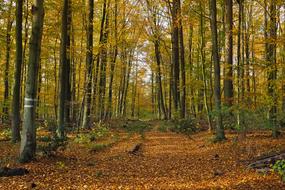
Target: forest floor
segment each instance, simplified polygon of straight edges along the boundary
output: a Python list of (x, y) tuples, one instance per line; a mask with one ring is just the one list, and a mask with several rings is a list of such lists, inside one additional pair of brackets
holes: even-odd
[[(16, 161), (19, 149), (19, 144), (13, 145), (9, 142), (0, 142), (0, 166), (19, 167), (27, 168), (30, 172), (26, 176), (10, 177), (0, 177), (0, 189), (6, 190), (31, 189), (32, 185), (36, 189), (240, 189), (246, 190), (250, 189), (259, 190), (273, 189), (271, 190), (285, 189), (285, 184), (281, 182), (280, 177), (273, 173), (261, 174), (247, 168), (248, 163), (256, 157), (276, 151), (284, 150), (285, 144), (285, 139), (272, 139), (269, 132), (262, 131), (249, 133), (246, 138), (242, 140), (238, 140), (236, 134), (231, 132), (227, 133), (228, 140), (222, 143), (215, 144), (210, 141), (212, 135), (208, 132), (201, 132), (190, 136), (168, 132), (163, 132), (153, 129), (145, 132), (143, 135), (137, 133), (129, 134), (123, 131), (115, 131), (117, 141), (101, 149), (94, 149), (94, 145), (92, 146), (70, 140), (66, 148), (58, 151), (53, 156), (37, 155), (37, 160), (27, 164), (20, 164)], [(143, 143), (137, 154), (131, 154), (127, 151), (138, 143)], [(100, 141), (105, 143), (111, 138), (105, 138)]]

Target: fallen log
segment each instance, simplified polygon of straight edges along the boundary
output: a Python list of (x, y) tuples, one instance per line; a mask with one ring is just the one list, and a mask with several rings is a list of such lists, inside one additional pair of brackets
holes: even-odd
[(281, 154), (270, 156), (260, 159), (259, 159), (252, 163), (248, 165), (249, 168), (256, 169), (268, 168), (272, 166), (270, 165), (274, 165), (277, 161), (281, 160), (285, 160), (285, 153), (281, 153)]
[(129, 155), (130, 154), (137, 154), (139, 151), (140, 149), (141, 151), (142, 143), (139, 143), (134, 145), (128, 150)]
[(14, 168), (2, 167), (4, 168), (0, 168), (0, 177), (5, 177), (18, 176), (22, 176), (27, 174), (30, 172), (27, 169), (23, 168)]

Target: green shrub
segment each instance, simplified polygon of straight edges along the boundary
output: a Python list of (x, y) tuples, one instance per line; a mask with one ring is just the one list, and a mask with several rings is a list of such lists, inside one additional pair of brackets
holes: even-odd
[[(229, 108), (225, 106), (222, 107), (222, 112), (224, 128), (227, 129), (234, 129), (238, 131), (242, 131), (250, 129), (271, 129), (270, 123), (269, 123), (267, 118), (268, 108), (265, 106), (261, 106), (255, 109), (246, 107), (241, 105), (242, 106), (238, 106), (236, 105)], [(211, 113), (214, 118), (215, 114), (215, 111)], [(237, 124), (238, 122), (238, 114), (239, 116), (239, 125)]]
[(279, 174), (283, 182), (285, 182), (285, 160), (280, 160), (276, 162), (272, 167), (273, 171)]
[(45, 144), (42, 144), (38, 145), (38, 151), (40, 151), (44, 153), (45, 155), (49, 156), (55, 154), (57, 150), (61, 147), (65, 148), (67, 144), (67, 140), (66, 138), (64, 139), (58, 138), (55, 134), (55, 136), (47, 138), (44, 139), (47, 141)]
[(195, 119), (191, 117), (186, 119), (175, 120), (172, 122), (175, 124), (171, 126), (173, 127), (168, 128), (173, 132), (181, 133), (189, 135), (194, 133), (198, 131), (197, 125)]
[(142, 121), (127, 121), (126, 123), (122, 125), (122, 128), (128, 132), (130, 133), (134, 133), (143, 134), (145, 131), (150, 130), (150, 125)]
[(74, 140), (77, 143), (89, 143), (99, 139), (103, 138), (109, 134), (110, 132), (108, 128), (102, 125), (101, 124), (98, 128), (98, 126), (93, 129), (87, 133), (82, 134), (78, 134)]
[(88, 134), (80, 134), (76, 135), (76, 136), (74, 140), (74, 142), (79, 143), (83, 143), (83, 144), (91, 142), (90, 141), (90, 135)]
[(163, 132), (168, 132), (170, 127), (168, 126), (170, 125), (163, 124), (159, 125), (158, 129), (157, 127), (158, 131)]

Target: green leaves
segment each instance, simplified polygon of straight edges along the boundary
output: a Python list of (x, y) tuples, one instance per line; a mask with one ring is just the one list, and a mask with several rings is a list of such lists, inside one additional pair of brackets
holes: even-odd
[(279, 174), (283, 182), (285, 182), (285, 160), (278, 160), (272, 167), (273, 171), (277, 173), (278, 173), (278, 176)]

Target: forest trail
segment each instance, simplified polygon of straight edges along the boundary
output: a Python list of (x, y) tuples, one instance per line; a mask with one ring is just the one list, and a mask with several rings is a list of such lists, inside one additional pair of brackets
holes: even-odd
[[(202, 132), (191, 136), (191, 138), (184, 135), (167, 132), (160, 132), (152, 130), (145, 133), (143, 137), (138, 134), (134, 134), (130, 137), (121, 140), (113, 146), (97, 152), (91, 152), (89, 148), (76, 144), (70, 144), (64, 151), (60, 152), (54, 157), (40, 157), (37, 161), (24, 165), (31, 172), (28, 175), (19, 177), (0, 178), (0, 189), (29, 189), (33, 183), (36, 184), (36, 189), (264, 189), (285, 189), (285, 186), (276, 175), (261, 175), (253, 171), (248, 170), (243, 162), (252, 157), (252, 154), (260, 154), (267, 151), (284, 147), (285, 142), (281, 140), (272, 140), (264, 133), (249, 135), (249, 139), (237, 144), (232, 141), (233, 135), (228, 134), (229, 140), (221, 144), (212, 144), (209, 140), (211, 135), (206, 132)], [(140, 150), (135, 154), (128, 153), (128, 149), (138, 143), (142, 143)], [(10, 155), (11, 160), (16, 157), (17, 151), (10, 153), (5, 152), (0, 157)], [(16, 163), (10, 163), (12, 167), (23, 166)], [(18, 150), (15, 145), (11, 150)], [(122, 133), (121, 136), (127, 135)]]

